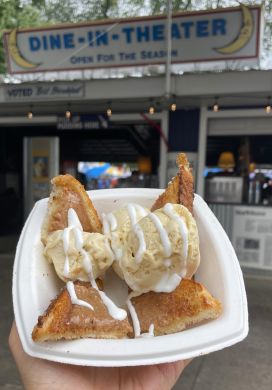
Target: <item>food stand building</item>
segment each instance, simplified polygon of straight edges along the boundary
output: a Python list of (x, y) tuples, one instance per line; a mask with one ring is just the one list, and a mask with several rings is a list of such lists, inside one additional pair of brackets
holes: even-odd
[[(49, 192), (48, 179), (60, 171), (75, 173), (79, 161), (100, 161), (137, 163), (141, 157), (149, 157), (151, 164), (148, 169), (156, 179), (152, 185), (164, 187), (175, 171), (173, 160), (178, 151), (186, 151), (194, 167), (197, 192), (206, 198), (228, 232), (244, 265), (260, 268), (272, 268), (272, 258), (268, 257), (270, 237), (270, 201), (263, 202), (261, 197), (248, 206), (248, 184), (239, 190), (239, 179), (234, 186), (233, 176), (241, 176), (244, 185), (250, 172), (245, 169), (250, 162), (255, 164), (252, 174), (259, 168), (270, 174), (272, 160), (267, 161), (272, 137), (272, 117), (269, 110), (272, 85), (272, 70), (227, 71), (235, 62), (240, 66), (257, 64), (259, 60), (262, 22), (261, 7), (243, 7), (212, 12), (171, 15), (167, 17), (141, 18), (102, 23), (68, 26), (5, 33), (5, 40), (10, 72), (22, 81), (0, 85), (1, 117), (1, 194), (5, 200), (2, 215), (11, 216), (10, 229), (18, 228), (35, 200)], [(231, 151), (236, 161), (234, 172), (214, 179), (216, 191), (224, 194), (214, 202), (205, 191), (205, 172), (218, 167), (217, 160), (222, 152)], [(217, 72), (186, 72), (185, 70), (209, 69), (210, 63)], [(261, 141), (267, 147), (262, 154), (255, 151)], [(60, 80), (66, 69), (73, 71)], [(250, 150), (257, 159), (251, 161)], [(13, 44), (18, 49), (14, 57)], [(234, 200), (240, 190), (240, 200)], [(7, 226), (1, 226), (2, 234)]]

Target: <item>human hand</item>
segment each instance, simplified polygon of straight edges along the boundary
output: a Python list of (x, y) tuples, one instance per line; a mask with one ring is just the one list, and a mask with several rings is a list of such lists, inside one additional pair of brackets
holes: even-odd
[(76, 389), (81, 390), (102, 390), (106, 389), (117, 390), (166, 390), (171, 389), (190, 360), (181, 361), (170, 363), (146, 366), (109, 368), (69, 365), (31, 357), (24, 352), (19, 338), (16, 326), (14, 321), (12, 326), (9, 338), (9, 342), (10, 348), (20, 373), (25, 389), (30, 390), (60, 390), (72, 390)]

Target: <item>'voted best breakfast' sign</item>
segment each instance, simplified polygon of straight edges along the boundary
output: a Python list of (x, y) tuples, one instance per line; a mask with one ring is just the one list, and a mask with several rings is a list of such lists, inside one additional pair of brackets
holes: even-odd
[[(4, 41), (8, 64), (10, 73), (18, 73), (48, 71), (82, 69), (159, 64), (165, 63), (167, 56), (167, 21), (165, 16), (128, 19), (89, 24), (76, 24), (68, 26), (56, 26), (44, 29), (37, 29), (13, 30), (4, 34)], [(172, 42), (171, 59), (172, 63), (230, 60), (240, 59), (249, 60), (257, 59), (259, 55), (260, 42), (261, 8), (257, 6), (249, 7), (242, 5), (238, 8), (179, 14), (173, 15), (171, 26), (171, 36)]]

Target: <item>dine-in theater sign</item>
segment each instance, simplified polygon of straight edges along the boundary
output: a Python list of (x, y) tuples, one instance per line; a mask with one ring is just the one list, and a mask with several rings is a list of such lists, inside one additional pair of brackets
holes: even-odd
[[(128, 19), (109, 20), (100, 22), (66, 25), (60, 25), (44, 28), (13, 30), (4, 32), (4, 42), (9, 73), (17, 73), (98, 68), (160, 64), (166, 63), (167, 55), (167, 17), (159, 16)], [(172, 15), (171, 30), (171, 63), (190, 63), (195, 62), (241, 60), (253, 61), (258, 59), (260, 50), (261, 7), (257, 6), (248, 7), (241, 5), (240, 7), (188, 13), (181, 13)]]

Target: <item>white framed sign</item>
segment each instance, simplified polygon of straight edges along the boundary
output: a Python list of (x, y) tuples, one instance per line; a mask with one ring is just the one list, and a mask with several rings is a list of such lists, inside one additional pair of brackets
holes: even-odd
[[(44, 28), (14, 30), (4, 33), (4, 43), (9, 72), (14, 74), (18, 73), (99, 68), (161, 64), (166, 62), (167, 54), (167, 22), (166, 15), (128, 19), (110, 20), (88, 24), (61, 25)], [(256, 62), (260, 54), (261, 18), (261, 6), (246, 7), (242, 5), (239, 7), (214, 10), (175, 14), (172, 18), (171, 28), (172, 48), (171, 59), (172, 63), (183, 63), (213, 61), (244, 60)]]
[(268, 269), (272, 269), (272, 209), (268, 207), (256, 206), (234, 206), (233, 211), (232, 240), (240, 264), (246, 267)]

